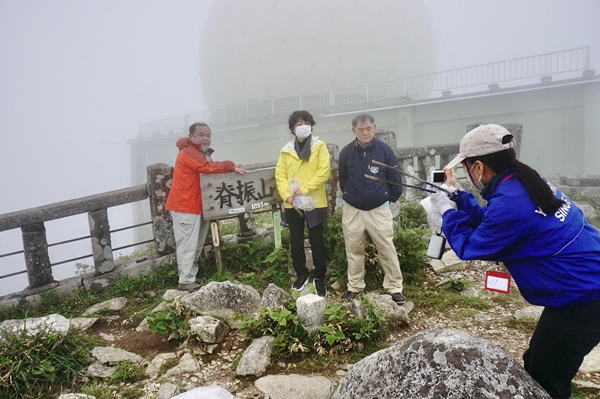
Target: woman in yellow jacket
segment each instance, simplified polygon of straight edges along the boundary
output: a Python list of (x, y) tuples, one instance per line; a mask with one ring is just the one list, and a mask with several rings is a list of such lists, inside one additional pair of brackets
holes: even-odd
[(289, 228), (292, 260), (297, 279), (292, 286), (292, 290), (302, 290), (308, 281), (308, 272), (304, 249), (304, 226), (306, 222), (308, 229), (314, 266), (313, 281), (317, 295), (325, 297), (327, 292), (324, 281), (326, 270), (323, 234), (324, 224), (327, 218), (327, 200), (325, 190), (325, 184), (330, 176), (330, 167), (329, 154), (325, 143), (317, 137), (312, 137), (312, 128), (316, 123), (312, 115), (306, 111), (295, 111), (289, 116), (288, 125), (294, 139), (286, 144), (281, 151), (275, 170), (275, 176), (278, 192), (284, 201), (285, 215)]

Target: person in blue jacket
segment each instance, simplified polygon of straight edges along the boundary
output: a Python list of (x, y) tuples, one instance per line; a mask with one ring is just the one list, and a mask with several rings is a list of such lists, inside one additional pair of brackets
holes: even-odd
[(365, 271), (364, 247), (368, 233), (377, 249), (380, 264), (385, 273), (383, 288), (387, 290), (396, 304), (400, 305), (406, 303), (403, 294), (403, 279), (396, 250), (393, 241), (393, 220), (389, 203), (397, 201), (402, 193), (402, 186), (388, 183), (390, 181), (400, 181), (400, 175), (396, 172), (372, 162), (379, 162), (399, 169), (397, 158), (392, 148), (382, 141), (374, 137), (376, 128), (374, 118), (366, 113), (354, 117), (352, 121), (352, 130), (356, 138), (342, 149), (339, 156), (339, 183), (343, 194), (342, 223), (348, 267), (348, 291), (342, 296), (341, 300), (350, 300), (365, 289), (364, 277)]
[(442, 230), (452, 248), (460, 259), (477, 259), (503, 262), (526, 300), (533, 304), (545, 307), (523, 357), (525, 370), (555, 399), (570, 398), (572, 381), (584, 358), (600, 341), (600, 234), (585, 219), (581, 210), (562, 193), (539, 175), (535, 170), (516, 159), (513, 136), (501, 125), (488, 124), (479, 126), (466, 134), (461, 141), (459, 155), (444, 168), (447, 185), (456, 187), (456, 174), (453, 168), (461, 162), (465, 174), (487, 202), (487, 206), (479, 206), (475, 196), (469, 192), (459, 191), (454, 206), (448, 196), (440, 191), (431, 195), (431, 202), (443, 214)]

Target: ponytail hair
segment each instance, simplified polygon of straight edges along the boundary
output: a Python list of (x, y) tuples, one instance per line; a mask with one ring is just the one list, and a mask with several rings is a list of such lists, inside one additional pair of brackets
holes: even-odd
[(517, 160), (513, 147), (499, 152), (464, 159), (471, 165), (478, 160), (493, 170), (496, 174), (500, 173), (508, 168), (514, 169), (516, 179), (522, 183), (532, 201), (546, 214), (553, 214), (564, 204), (563, 200), (557, 198), (547, 182), (541, 177), (537, 171), (525, 164)]

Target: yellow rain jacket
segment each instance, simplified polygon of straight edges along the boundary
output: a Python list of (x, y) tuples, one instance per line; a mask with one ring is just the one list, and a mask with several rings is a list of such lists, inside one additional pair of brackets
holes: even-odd
[(292, 195), (290, 189), (290, 179), (296, 180), (300, 185), (300, 189), (303, 195), (309, 196), (313, 199), (316, 208), (327, 208), (327, 202), (325, 184), (331, 176), (329, 154), (325, 143), (317, 137), (311, 136), (311, 154), (308, 161), (302, 161), (299, 157), (294, 148), (294, 140), (290, 141), (282, 148), (275, 170), (275, 178), (278, 191), (284, 203), (285, 208), (291, 209), (292, 205), (284, 201)]

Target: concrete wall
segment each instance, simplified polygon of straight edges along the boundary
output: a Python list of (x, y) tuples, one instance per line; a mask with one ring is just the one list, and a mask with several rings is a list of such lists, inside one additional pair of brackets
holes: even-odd
[[(596, 155), (600, 147), (600, 81), (582, 81), (578, 84), (559, 85), (499, 93), (482, 93), (478, 96), (452, 98), (434, 103), (402, 105), (387, 109), (367, 112), (374, 116), (378, 128), (396, 132), (398, 147), (458, 143), (466, 131), (466, 126), (475, 122), (497, 123), (510, 122), (523, 124), (523, 139), (521, 151), (521, 160), (544, 174), (572, 175), (577, 174), (600, 174), (600, 158)], [(287, 125), (287, 114), (258, 120), (242, 121), (237, 127), (213, 126), (214, 160), (228, 159), (245, 164), (275, 161), (283, 145), (292, 138)], [(139, 184), (145, 181), (145, 166), (159, 162), (173, 164), (177, 151), (174, 142), (185, 134), (136, 139), (131, 141), (132, 161), (132, 184)], [(315, 110), (313, 114), (316, 120), (315, 133), (327, 142), (335, 144), (342, 148), (354, 138), (351, 129), (351, 118), (359, 112), (336, 114), (334, 110)], [(364, 104), (365, 110), (373, 107), (368, 104)]]

